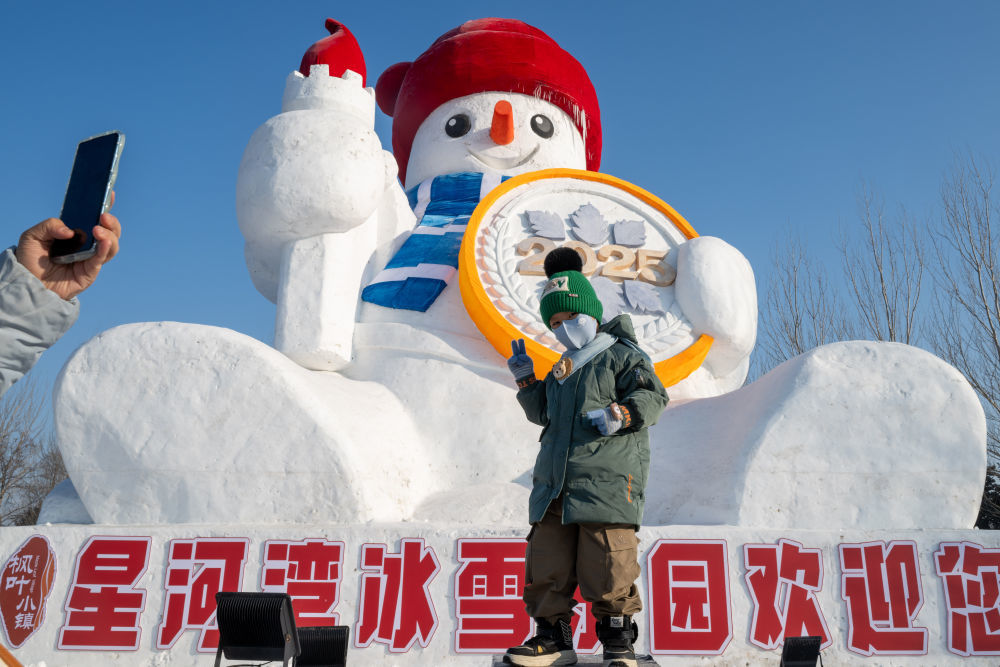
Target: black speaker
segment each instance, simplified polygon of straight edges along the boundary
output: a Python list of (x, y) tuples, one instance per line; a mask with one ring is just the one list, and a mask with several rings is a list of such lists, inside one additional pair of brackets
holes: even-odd
[(296, 667), (345, 667), (349, 641), (349, 626), (322, 626), (320, 627), (304, 627), (298, 629), (301, 652), (295, 663)]
[(220, 592), (216, 594), (217, 610), (216, 615), (220, 636), (215, 665), (219, 667), (223, 653), (227, 660), (282, 660), (286, 667), (290, 659), (300, 654), (301, 650), (296, 630), (290, 597), (286, 594), (271, 593)]
[(821, 636), (807, 636), (805, 637), (786, 637), (781, 656), (780, 667), (815, 667), (820, 652)]

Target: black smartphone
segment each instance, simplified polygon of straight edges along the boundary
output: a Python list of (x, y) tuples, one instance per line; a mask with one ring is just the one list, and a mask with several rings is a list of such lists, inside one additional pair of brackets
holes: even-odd
[(118, 166), (124, 143), (124, 133), (113, 131), (86, 139), (78, 145), (66, 193), (60, 218), (74, 233), (73, 238), (54, 241), (49, 251), (52, 262), (66, 264), (84, 260), (96, 254), (97, 242), (93, 235), (93, 229), (98, 223), (101, 215), (110, 208), (112, 189), (117, 176)]

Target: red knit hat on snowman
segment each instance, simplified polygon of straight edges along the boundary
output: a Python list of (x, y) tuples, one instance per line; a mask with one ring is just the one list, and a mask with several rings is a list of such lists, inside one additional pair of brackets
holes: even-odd
[(482, 92), (508, 92), (525, 94), (550, 102), (568, 114), (584, 139), (587, 170), (599, 170), (602, 141), (599, 106), (594, 88), (583, 66), (545, 33), (519, 20), (496, 18), (486, 18), (469, 21), (441, 36), (416, 61), (393, 64), (379, 78), (376, 85), (376, 100), (381, 110), (393, 118), (392, 142), (401, 177), (405, 177), (410, 152), (415, 134), (421, 124), (438, 106), (455, 98)]

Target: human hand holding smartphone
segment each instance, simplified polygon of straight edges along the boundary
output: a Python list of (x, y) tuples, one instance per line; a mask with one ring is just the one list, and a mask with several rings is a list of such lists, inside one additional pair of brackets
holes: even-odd
[(56, 239), (49, 248), (49, 255), (53, 262), (67, 264), (81, 261), (92, 257), (97, 251), (98, 242), (93, 233), (95, 226), (99, 225), (100, 216), (110, 209), (112, 201), (112, 189), (117, 176), (119, 160), (124, 146), (124, 133), (113, 131), (86, 139), (78, 145), (71, 174), (66, 193), (60, 218), (73, 232), (72, 237)]
[(46, 287), (64, 299), (74, 297), (92, 284), (103, 265), (117, 254), (122, 227), (116, 217), (106, 212), (114, 202), (113, 186), (124, 138), (120, 132), (112, 132), (85, 140), (78, 149), (63, 208), (64, 220), (50, 218), (39, 223), (22, 234), (15, 252), (18, 262), (41, 280)]

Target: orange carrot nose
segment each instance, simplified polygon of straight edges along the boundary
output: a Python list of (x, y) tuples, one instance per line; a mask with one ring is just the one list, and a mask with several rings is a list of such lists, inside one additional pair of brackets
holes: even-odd
[(512, 105), (507, 100), (500, 100), (495, 106), (491, 127), (490, 135), (493, 141), (499, 145), (507, 145), (514, 141), (514, 123)]

